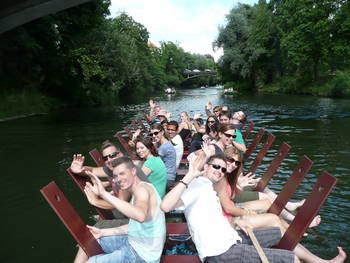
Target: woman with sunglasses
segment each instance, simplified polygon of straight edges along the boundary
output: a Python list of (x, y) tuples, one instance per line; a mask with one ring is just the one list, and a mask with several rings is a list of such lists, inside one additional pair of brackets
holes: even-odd
[(167, 187), (171, 187), (173, 186), (175, 182), (176, 172), (176, 151), (170, 137), (169, 136), (165, 131), (161, 124), (153, 124), (151, 127), (151, 131), (149, 135), (153, 138), (153, 143), (155, 143), (158, 148), (158, 153), (161, 158), (165, 164), (167, 172)]
[(144, 173), (147, 177), (149, 181), (153, 184), (162, 199), (165, 194), (167, 178), (167, 174), (165, 165), (161, 158), (160, 158), (154, 145), (151, 138), (138, 138), (136, 142), (136, 153), (144, 162), (141, 168)]
[[(272, 227), (276, 226), (282, 228), (287, 228), (288, 224), (277, 216), (266, 212), (273, 202), (267, 195), (260, 193), (265, 199), (258, 200), (241, 203), (235, 203), (236, 187), (239, 186), (239, 178), (242, 174), (241, 156), (238, 150), (232, 147), (225, 151), (226, 156), (228, 157), (227, 166), (227, 172), (224, 178), (214, 185), (214, 188), (218, 195), (223, 209), (223, 213), (226, 218), (231, 221), (232, 219), (236, 220), (243, 219), (253, 227), (255, 228)], [(287, 220), (292, 221), (295, 216), (284, 209), (280, 215)], [(320, 217), (316, 216), (309, 227), (317, 226), (320, 222)]]

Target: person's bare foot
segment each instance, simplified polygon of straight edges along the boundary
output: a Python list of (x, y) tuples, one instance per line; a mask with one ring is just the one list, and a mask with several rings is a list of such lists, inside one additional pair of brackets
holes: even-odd
[(302, 200), (298, 202), (288, 202), (286, 208), (290, 211), (294, 211), (303, 205), (305, 201), (305, 199)]
[(310, 222), (309, 228), (315, 227), (319, 225), (321, 222), (321, 217), (322, 216), (319, 215), (315, 216), (311, 223)]
[(335, 257), (333, 259), (329, 260), (329, 262), (334, 263), (340, 263), (345, 262), (347, 256), (345, 252), (342, 248), (343, 247), (337, 247), (339, 254)]

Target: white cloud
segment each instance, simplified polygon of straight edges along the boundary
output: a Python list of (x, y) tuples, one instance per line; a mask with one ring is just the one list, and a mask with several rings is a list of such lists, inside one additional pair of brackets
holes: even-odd
[[(188, 52), (202, 54), (211, 54), (217, 60), (222, 54), (222, 49), (215, 52), (212, 49), (212, 43), (218, 35), (218, 26), (225, 24), (225, 15), (228, 13), (235, 3), (234, 1), (224, 0), (213, 1), (205, 0), (200, 1), (196, 0), (187, 1), (181, 0), (112, 0), (112, 4), (110, 8), (111, 16), (115, 17), (121, 12), (125, 12), (134, 18), (134, 20), (144, 25), (150, 33), (150, 40), (158, 46), (160, 41), (167, 41), (178, 42), (183, 49)], [(245, 1), (250, 4), (254, 3), (258, 0)]]

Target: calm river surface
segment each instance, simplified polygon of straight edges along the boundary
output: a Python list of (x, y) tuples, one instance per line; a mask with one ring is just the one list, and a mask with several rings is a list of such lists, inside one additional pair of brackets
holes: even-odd
[[(73, 239), (41, 195), (38, 190), (54, 179), (68, 199), (87, 223), (93, 223), (90, 217), (94, 212), (78, 188), (65, 171), (69, 166), (74, 153), (84, 153), (87, 157), (87, 164), (94, 164), (88, 156), (88, 151), (99, 146), (104, 139), (113, 139), (113, 134), (136, 117), (141, 117), (148, 109), (147, 98), (141, 98), (132, 104), (124, 105), (120, 104), (110, 109), (94, 109), (76, 110), (0, 123), (0, 158), (1, 184), (0, 201), (3, 242), (0, 262), (72, 262), (76, 249)], [(196, 111), (204, 112), (204, 105), (210, 100), (215, 105), (228, 105), (235, 109), (241, 109), (247, 112), (250, 120), (255, 122), (257, 128), (263, 127), (277, 137), (267, 157), (257, 171), (257, 175), (262, 174), (283, 141), (291, 145), (292, 149), (269, 186), (278, 192), (301, 157), (306, 154), (315, 163), (292, 199), (297, 200), (304, 199), (323, 170), (327, 170), (338, 179), (338, 183), (320, 212), (322, 219), (321, 225), (309, 232), (309, 236), (303, 241), (304, 245), (318, 255), (328, 258), (336, 254), (336, 245), (341, 245), (350, 255), (350, 230), (349, 226), (350, 216), (350, 100), (306, 97), (302, 96), (242, 94), (236, 97), (222, 96), (220, 90), (216, 88), (185, 90), (173, 97), (159, 96), (155, 98), (162, 107), (172, 112), (174, 119), (178, 119), (180, 111), (188, 111), (192, 117)]]

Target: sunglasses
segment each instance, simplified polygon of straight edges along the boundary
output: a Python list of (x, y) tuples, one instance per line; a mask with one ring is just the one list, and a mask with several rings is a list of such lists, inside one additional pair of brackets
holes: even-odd
[(217, 112), (221, 112), (221, 110), (214, 110), (215, 114)]
[(160, 131), (155, 131), (157, 132), (149, 133), (150, 138), (151, 137), (154, 136), (152, 135), (157, 136), (158, 135)]
[(210, 164), (214, 169), (219, 170), (221, 167), (221, 171), (222, 173), (226, 173), (227, 169), (226, 168), (216, 164)]
[(241, 163), (241, 162), (236, 160), (233, 158), (229, 158), (227, 161), (232, 164), (233, 164), (234, 162), (235, 166), (239, 166)]
[(236, 138), (236, 135), (233, 135), (226, 133), (223, 134), (228, 138), (234, 138), (232, 139)]
[(120, 152), (114, 152), (105, 156), (103, 156), (103, 160), (106, 161), (107, 161), (109, 157), (111, 159), (116, 157)]
[(174, 129), (167, 129), (167, 131), (174, 131), (174, 132), (178, 130)]
[(209, 121), (207, 122), (209, 123), (215, 123), (215, 121), (211, 121), (213, 120)]

